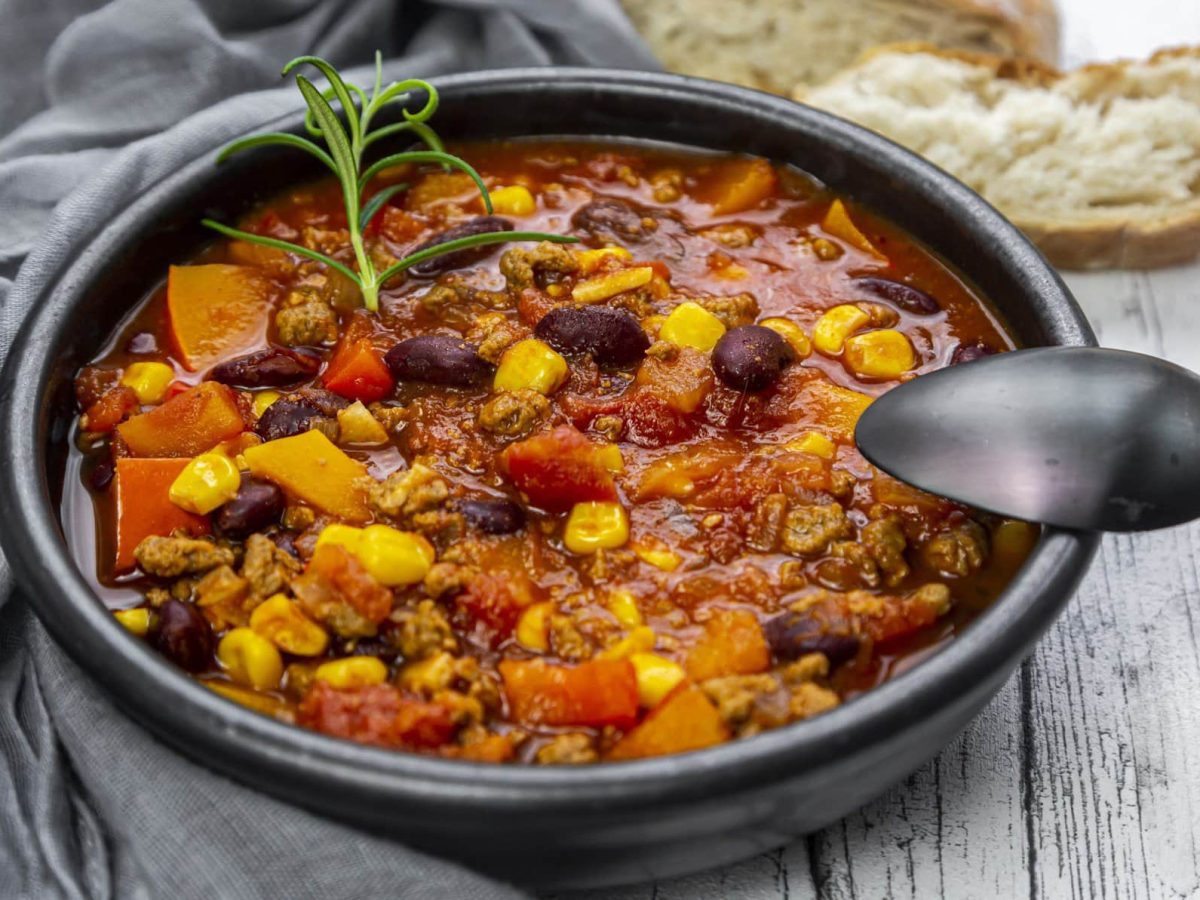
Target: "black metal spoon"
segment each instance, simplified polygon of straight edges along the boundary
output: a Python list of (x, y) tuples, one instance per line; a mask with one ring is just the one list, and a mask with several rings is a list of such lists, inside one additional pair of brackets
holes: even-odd
[(1021, 519), (1083, 530), (1142, 531), (1174, 525), (1200, 517), (1200, 376), (1161, 359), (1124, 351), (1089, 348), (1043, 348), (1004, 353), (921, 376), (880, 396), (861, 416), (855, 433), (859, 448), (873, 464), (907, 483), (975, 507)]

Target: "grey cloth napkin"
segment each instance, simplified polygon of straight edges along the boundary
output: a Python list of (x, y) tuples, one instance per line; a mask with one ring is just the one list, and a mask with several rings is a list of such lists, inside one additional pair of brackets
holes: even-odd
[[(375, 48), (384, 51), (387, 77), (430, 76), (456, 70), (553, 63), (655, 68), (656, 64), (612, 0), (116, 0), (0, 0), (0, 360), (53, 262), (78, 250), (92, 228), (184, 161), (301, 104), (294, 87), (279, 88), (279, 66), (300, 52), (323, 55), (364, 82)], [(7, 567), (0, 558), (0, 898), (375, 898), (505, 898), (520, 893), (448, 863), (290, 807), (184, 760), (123, 716), (56, 646), (12, 587)]]

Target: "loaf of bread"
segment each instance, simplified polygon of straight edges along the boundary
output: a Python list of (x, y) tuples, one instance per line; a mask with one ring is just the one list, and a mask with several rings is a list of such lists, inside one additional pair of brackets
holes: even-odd
[(1026, 232), (1056, 265), (1065, 268), (1149, 268), (1184, 262), (1200, 254), (1200, 48), (1162, 51), (1146, 61), (1091, 65), (1065, 73), (1037, 64), (911, 45), (872, 50), (859, 63), (818, 88), (799, 87), (796, 98), (856, 121), (916, 151), (972, 186)]
[(1057, 62), (1059, 37), (1058, 17), (1053, 0), (621, 0), (630, 18), (666, 68), (682, 73), (721, 80), (786, 94), (798, 83), (817, 84), (857, 60), (863, 51), (880, 44), (923, 40), (942, 47), (977, 51)]

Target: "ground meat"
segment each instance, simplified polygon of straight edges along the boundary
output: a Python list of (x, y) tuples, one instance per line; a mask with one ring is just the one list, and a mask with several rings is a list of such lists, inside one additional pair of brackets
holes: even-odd
[(569, 615), (556, 614), (549, 617), (548, 628), (550, 645), (554, 653), (561, 658), (568, 661), (577, 662), (590, 658), (593, 653), (593, 647), (579, 630), (574, 621)]
[(461, 537), (465, 529), (465, 517), (460, 513), (441, 508), (413, 514), (407, 521), (413, 530), (421, 532), (431, 539), (435, 539), (447, 542), (454, 541)]
[(829, 556), (843, 561), (859, 582), (869, 587), (877, 587), (880, 580), (878, 565), (866, 547), (859, 543), (851, 541), (838, 541), (829, 545), (828, 552)]
[(261, 534), (253, 534), (247, 537), (241, 575), (248, 583), (252, 597), (260, 600), (287, 589), (290, 581), (300, 570), (300, 565), (293, 556), (280, 548), (269, 538)]
[(527, 436), (550, 414), (551, 402), (535, 390), (519, 389), (515, 391), (501, 391), (488, 400), (479, 411), (478, 421), (481, 428), (498, 436), (514, 440)]
[(481, 724), (485, 717), (485, 711), (482, 704), (477, 699), (454, 690), (442, 690), (433, 695), (432, 700), (448, 709), (455, 724), (461, 727)]
[(381, 514), (394, 517), (403, 517), (426, 511), (441, 505), (449, 497), (449, 488), (446, 481), (432, 469), (421, 463), (415, 461), (411, 468), (393, 473), (381, 482), (372, 482), (367, 486), (368, 502), (375, 511)]
[(610, 415), (602, 415), (593, 420), (590, 427), (592, 431), (614, 443), (618, 441), (624, 428), (624, 420), (618, 416)]
[(781, 564), (778, 571), (778, 577), (780, 588), (786, 592), (794, 591), (807, 587), (808, 581), (805, 571), (805, 566), (803, 562), (796, 560), (788, 560)]
[(195, 602), (213, 626), (222, 630), (229, 627), (245, 625), (247, 621), (248, 611), (243, 604), (251, 590), (248, 580), (236, 574), (230, 565), (222, 565), (210, 571), (198, 581), (195, 587)]
[(945, 615), (950, 609), (951, 603), (951, 594), (948, 586), (940, 583), (929, 583), (919, 588), (912, 593), (909, 598), (910, 603), (927, 607), (937, 616)]
[(761, 552), (772, 552), (778, 547), (781, 532), (787, 515), (788, 501), (784, 494), (771, 494), (758, 501), (755, 505), (749, 530), (747, 536), (747, 544), (752, 548)]
[(758, 237), (758, 231), (754, 226), (743, 223), (728, 223), (701, 230), (698, 234), (731, 249), (741, 249), (751, 246)]
[(750, 293), (742, 293), (732, 296), (715, 296), (709, 295), (693, 298), (694, 301), (711, 313), (730, 329), (754, 323), (759, 315), (759, 307), (755, 298)]
[(762, 697), (779, 691), (781, 686), (778, 678), (767, 674), (729, 676), (709, 679), (701, 683), (701, 688), (717, 708), (721, 716), (732, 729), (736, 730), (748, 722), (755, 711), (756, 706)]
[(665, 341), (655, 341), (646, 351), (646, 357), (666, 362), (670, 362), (678, 358), (680, 354), (680, 348), (675, 344)]
[(276, 314), (275, 322), (280, 342), (290, 346), (311, 346), (332, 344), (336, 342), (338, 335), (336, 314), (326, 303), (315, 299), (308, 299), (296, 305), (286, 306)]
[(488, 362), (494, 364), (498, 363), (505, 350), (522, 337), (524, 332), (500, 313), (486, 313), (479, 316), (463, 338), (477, 347), (477, 354)]
[(661, 203), (670, 203), (679, 199), (682, 195), (682, 189), (684, 181), (683, 173), (678, 169), (665, 169), (653, 174), (650, 180), (653, 188), (653, 195), (656, 202)]
[(441, 561), (436, 563), (431, 567), (424, 580), (424, 588), (431, 597), (436, 599), (443, 596), (459, 592), (478, 574), (478, 570), (472, 566), (459, 564), (454, 562)]
[(793, 555), (805, 555), (820, 553), (833, 541), (850, 536), (852, 526), (840, 504), (832, 503), (827, 505), (800, 506), (789, 510), (785, 519), (781, 536), (781, 543), (784, 551)]
[(977, 571), (982, 567), (987, 555), (987, 535), (978, 523), (969, 520), (954, 529), (940, 533), (921, 548), (922, 559), (928, 567), (948, 577), (965, 577)]
[(784, 667), (780, 673), (785, 684), (790, 685), (813, 681), (828, 676), (830, 665), (828, 657), (823, 653), (815, 652), (802, 656)]
[(541, 764), (565, 764), (574, 765), (596, 762), (599, 758), (593, 737), (584, 733), (569, 733), (556, 736), (538, 750), (536, 756), (537, 762)]
[(411, 420), (411, 411), (404, 407), (394, 406), (387, 406), (381, 403), (371, 403), (368, 408), (371, 413), (390, 435), (398, 435), (407, 422)]
[(149, 536), (141, 541), (135, 549), (134, 554), (138, 564), (146, 574), (161, 577), (175, 577), (186, 574), (199, 574), (223, 565), (232, 565), (236, 556), (231, 548), (219, 546), (209, 540), (173, 536), (169, 537)]
[(350, 237), (347, 229), (324, 229), (313, 226), (306, 226), (301, 230), (300, 243), (304, 246), (328, 255), (333, 255), (349, 244)]
[(504, 275), (509, 291), (515, 296), (527, 288), (542, 288), (553, 279), (548, 277), (574, 274), (578, 269), (578, 260), (572, 252), (562, 245), (549, 242), (541, 242), (535, 248), (515, 247), (503, 253), (500, 262), (500, 271)]
[(848, 503), (852, 498), (857, 479), (853, 474), (842, 469), (833, 469), (830, 473), (830, 486), (829, 491), (832, 496), (840, 501)]
[(788, 706), (789, 721), (796, 721), (808, 718), (835, 708), (840, 702), (838, 695), (831, 690), (811, 682), (804, 682), (791, 689)]
[(76, 376), (74, 383), (74, 388), (77, 402), (81, 408), (86, 409), (97, 401), (109, 390), (117, 385), (121, 374), (119, 370), (113, 369), (103, 369), (97, 366), (87, 366), (82, 368)]
[(393, 614), (393, 619), (398, 620), (399, 626), (396, 632), (396, 642), (405, 658), (409, 660), (423, 659), (440, 651), (456, 652), (458, 645), (451, 626), (442, 610), (431, 600), (422, 600), (415, 610), (400, 610)]
[(893, 516), (887, 516), (868, 523), (862, 530), (860, 535), (862, 544), (868, 551), (883, 574), (884, 583), (890, 587), (896, 587), (909, 573), (910, 569), (904, 555), (906, 547), (906, 539), (899, 519)]

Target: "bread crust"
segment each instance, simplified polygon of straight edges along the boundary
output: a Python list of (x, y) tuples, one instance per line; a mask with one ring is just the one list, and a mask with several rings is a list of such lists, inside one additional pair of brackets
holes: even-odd
[(1015, 55), (1050, 63), (1058, 62), (1061, 35), (1059, 13), (1053, 0), (937, 0), (941, 5), (995, 21), (995, 27), (1003, 29), (1008, 36)]
[[(1008, 212), (1008, 216), (1039, 248), (1056, 267), (1071, 270), (1104, 269), (1150, 269), (1182, 264), (1200, 258), (1200, 200), (1193, 207), (1138, 219), (1113, 217), (1111, 221), (1098, 221), (1095, 216), (1082, 219), (1026, 217)], [(1200, 59), (1200, 46), (1175, 47), (1159, 50), (1146, 60), (1124, 60), (1086, 65), (1068, 73), (1040, 62), (969, 51), (943, 49), (927, 43), (907, 43), (875, 47), (863, 54), (860, 63), (886, 54), (903, 53), (931, 55), (987, 69), (997, 79), (1014, 80), (1030, 86), (1048, 87), (1068, 76), (1088, 81), (1089, 93), (1104, 94), (1104, 88), (1120, 80), (1129, 68), (1144, 68), (1166, 60), (1182, 58)], [(810, 89), (800, 85), (792, 96), (802, 102)]]

